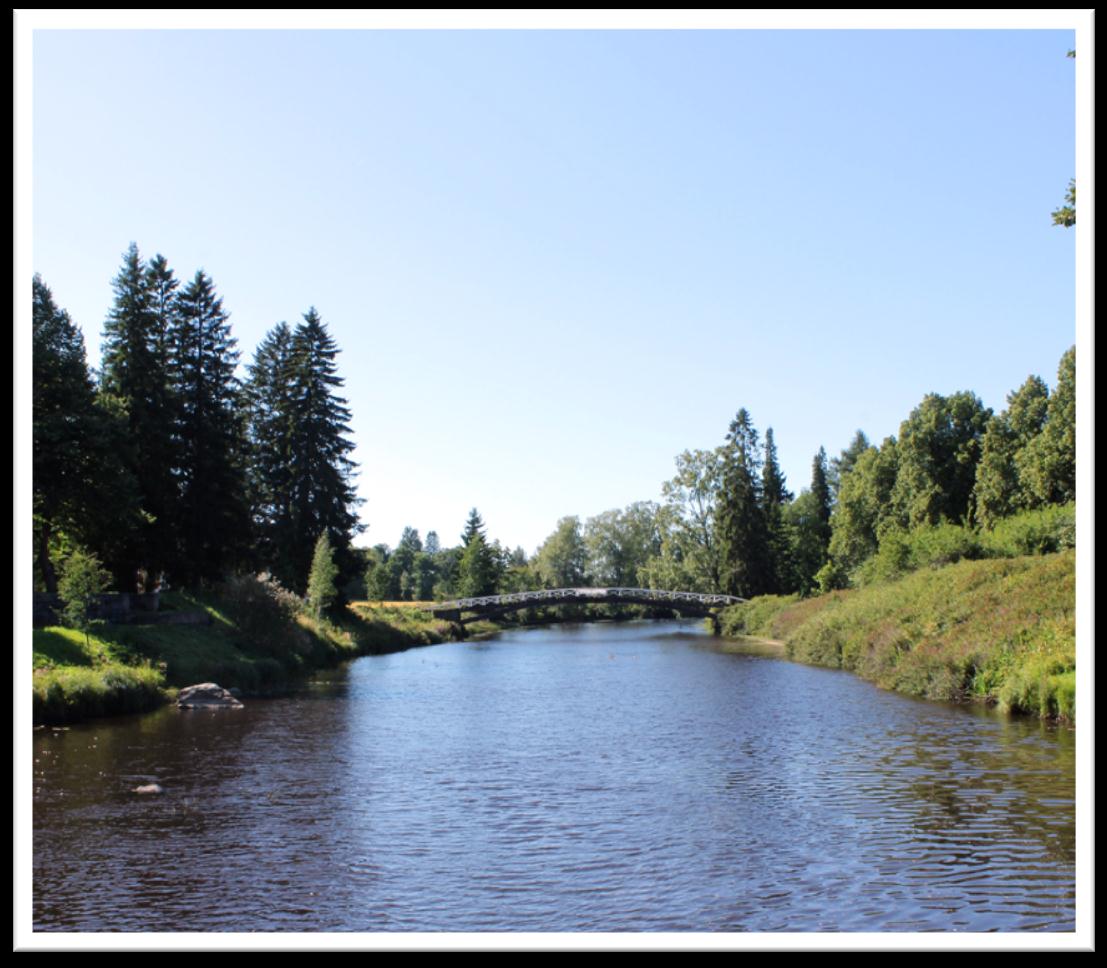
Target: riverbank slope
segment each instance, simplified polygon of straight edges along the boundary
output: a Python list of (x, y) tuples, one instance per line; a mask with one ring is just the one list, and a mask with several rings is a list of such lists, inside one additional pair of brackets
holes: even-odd
[(722, 634), (760, 636), (781, 642), (788, 657), (801, 662), (851, 671), (885, 688), (916, 696), (947, 701), (979, 700), (1005, 709), (1068, 722), (1075, 722), (1075, 551), (1040, 556), (960, 562), (940, 568), (921, 570), (898, 580), (805, 599), (789, 596), (763, 596), (723, 612)]
[(168, 607), (207, 614), (206, 624), (97, 625), (90, 635), (59, 626), (33, 630), (33, 713), (35, 725), (68, 723), (95, 717), (147, 711), (173, 699), (181, 687), (209, 680), (247, 695), (265, 695), (287, 690), (313, 670), (332, 666), (348, 659), (448, 641), (453, 635), (449, 625), (413, 608), (349, 608), (332, 620), (315, 619), (301, 611), (241, 603), (177, 593), (166, 597)]

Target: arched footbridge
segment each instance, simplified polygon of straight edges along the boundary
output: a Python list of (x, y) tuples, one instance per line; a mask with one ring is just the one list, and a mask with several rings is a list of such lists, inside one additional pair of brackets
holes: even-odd
[(685, 615), (712, 616), (721, 608), (745, 602), (746, 599), (727, 595), (634, 588), (563, 588), (460, 599), (426, 606), (426, 610), (439, 618), (461, 624), (481, 619), (493, 618), (506, 613), (536, 606), (552, 606), (568, 604), (636, 604), (667, 608)]

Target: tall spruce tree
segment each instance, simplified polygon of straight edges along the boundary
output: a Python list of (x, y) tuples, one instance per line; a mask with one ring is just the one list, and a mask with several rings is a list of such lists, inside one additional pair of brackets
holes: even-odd
[(485, 528), (483, 520), (475, 507), (471, 509), (464, 531), (461, 536), (462, 545), (466, 547), (477, 537), (485, 538)]
[(144, 265), (133, 242), (125, 255), (121, 270), (113, 281), (114, 301), (106, 323), (102, 349), (101, 392), (125, 415), (133, 463), (131, 469), (137, 485), (145, 521), (123, 553), (124, 562), (119, 568), (128, 590), (134, 586), (134, 576), (142, 574), (146, 590), (156, 585), (161, 575), (177, 566), (175, 513), (180, 492), (173, 471), (176, 456), (173, 429), (175, 425), (176, 407), (169, 371), (167, 321), (155, 296), (155, 287), (148, 267)]
[(33, 407), (32, 416), (33, 450), (32, 481), (36, 583), (52, 594), (58, 591), (57, 550), (63, 543), (85, 545), (98, 551), (113, 567), (117, 565), (121, 542), (137, 527), (140, 520), (136, 484), (121, 456), (129, 447), (120, 419), (101, 404), (87, 361), (83, 336), (66, 311), (57, 306), (50, 290), (37, 274), (33, 281)]
[(764, 590), (769, 593), (780, 593), (788, 583), (790, 546), (789, 527), (785, 519), (784, 511), (794, 496), (786, 489), (785, 478), (779, 466), (772, 428), (766, 428), (762, 469), (761, 498), (765, 519), (767, 550)]
[(169, 361), (177, 405), (175, 426), (176, 472), (180, 498), (177, 511), (179, 560), (178, 571), (183, 581), (217, 580), (244, 558), (248, 542), (249, 518), (244, 498), (243, 439), (239, 385), (235, 375), (239, 354), (230, 331), (229, 318), (210, 278), (201, 270), (176, 298), (169, 326)]
[(765, 592), (769, 567), (768, 537), (762, 505), (760, 476), (761, 464), (757, 433), (748, 412), (742, 407), (731, 424), (725, 443), (721, 493), (717, 505), (718, 537), (720, 552), (720, 580), (725, 593), (748, 598)]
[(313, 306), (293, 333), (289, 346), (289, 422), (288, 433), (291, 558), (292, 573), (282, 577), (300, 592), (305, 586), (317, 535), (327, 531), (342, 578), (352, 577), (358, 566), (350, 542), (361, 530), (356, 511), (359, 502), (353, 484), (356, 464), (349, 457), (355, 446), (349, 438), (351, 413), (345, 400), (337, 394), (344, 382), (337, 374), (338, 347)]
[(292, 553), (291, 448), (292, 409), (291, 394), (292, 329), (282, 321), (268, 333), (256, 350), (253, 362), (248, 367), (244, 393), (247, 433), (247, 494), (252, 516), (253, 564), (259, 569), (269, 571), (286, 582), (294, 573)]
[(802, 492), (785, 510), (785, 517), (791, 528), (790, 578), (787, 589), (807, 594), (817, 586), (816, 576), (827, 562), (830, 537), (831, 500), (826, 451), (821, 447), (813, 461), (811, 488)]
[(33, 462), (32, 475), (36, 566), (47, 591), (57, 592), (57, 573), (52, 560), (51, 547), (59, 530), (80, 517), (84, 496), (83, 481), (89, 457), (85, 447), (87, 415), (94, 409), (95, 389), (87, 365), (83, 337), (66, 312), (55, 304), (50, 290), (36, 273), (33, 280)]
[(460, 597), (474, 597), (494, 594), (496, 590), (496, 581), (498, 576), (496, 556), (493, 547), (489, 545), (482, 534), (478, 533), (463, 547), (458, 563), (457, 589)]

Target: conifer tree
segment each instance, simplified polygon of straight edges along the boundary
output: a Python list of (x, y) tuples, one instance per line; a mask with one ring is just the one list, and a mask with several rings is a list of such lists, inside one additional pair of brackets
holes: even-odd
[(307, 602), (309, 610), (317, 619), (322, 617), (332, 606), (337, 595), (335, 583), (338, 572), (327, 533), (323, 532), (315, 542), (311, 567), (307, 584)]
[(247, 494), (252, 517), (254, 567), (268, 570), (289, 584), (294, 572), (292, 555), (291, 446), (292, 409), (291, 391), (292, 329), (282, 321), (268, 333), (256, 350), (254, 359), (248, 368), (244, 394), (247, 429)]
[(813, 461), (811, 486), (786, 508), (785, 517), (791, 528), (792, 541), (790, 559), (791, 568), (788, 589), (807, 594), (817, 585), (816, 576), (827, 562), (830, 537), (831, 502), (826, 453), (821, 447)]
[(141, 571), (145, 574), (143, 582), (147, 590), (156, 584), (161, 574), (177, 564), (175, 553), (175, 514), (179, 492), (173, 472), (175, 453), (173, 434), (175, 406), (168, 369), (166, 320), (154, 295), (150, 272), (142, 262), (136, 244), (131, 244), (113, 284), (115, 299), (106, 324), (102, 352), (101, 392), (125, 415), (131, 449), (132, 469), (146, 520), (124, 553), (123, 571), (130, 579)]
[(772, 428), (766, 429), (762, 470), (761, 498), (765, 521), (767, 544), (767, 555), (763, 589), (768, 593), (778, 593), (784, 590), (790, 568), (788, 559), (790, 542), (784, 510), (794, 496), (786, 489), (784, 476), (779, 466)]
[(100, 404), (87, 362), (83, 336), (66, 311), (57, 306), (49, 289), (37, 274), (33, 281), (33, 421), (33, 462), (32, 471), (35, 561), (39, 579), (47, 592), (57, 593), (54, 547), (64, 540), (96, 548), (112, 565), (121, 542), (138, 524), (138, 498), (134, 481), (126, 469), (127, 442), (120, 421)]
[(489, 546), (482, 533), (477, 533), (463, 548), (458, 565), (458, 577), (457, 581), (458, 593), (461, 597), (474, 597), (494, 594), (496, 589), (496, 564), (493, 549)]
[(841, 452), (839, 456), (830, 461), (828, 476), (828, 482), (832, 496), (832, 501), (836, 501), (842, 478), (849, 473), (861, 455), (870, 448), (870, 443), (862, 430), (858, 429), (849, 446)]
[(464, 531), (461, 536), (462, 544), (467, 547), (475, 537), (485, 538), (484, 524), (482, 519), (475, 506), (470, 512)]
[(761, 465), (757, 433), (748, 412), (742, 407), (731, 424), (726, 440), (721, 492), (717, 506), (718, 536), (720, 552), (720, 580), (725, 593), (747, 598), (765, 591), (768, 568), (768, 538), (762, 506), (760, 476)]
[(181, 577), (186, 580), (216, 580), (245, 557), (249, 523), (244, 497), (243, 442), (239, 387), (235, 372), (239, 357), (225, 310), (210, 278), (201, 270), (176, 298), (170, 324), (169, 341), (170, 371), (177, 401), (175, 426), (176, 474), (180, 495), (177, 516)]
[(476, 508), (472, 508), (468, 518), (465, 529), (461, 537), (462, 545), (457, 570), (457, 593), (462, 597), (471, 597), (494, 594), (496, 589), (497, 565), (493, 548), (486, 539), (484, 523)]
[(339, 350), (315, 309), (311, 308), (293, 334), (289, 346), (289, 416), (288, 437), (291, 552), (292, 574), (286, 576), (294, 588), (304, 588), (316, 534), (327, 531), (342, 576), (352, 575), (357, 565), (351, 550), (352, 538), (362, 530), (355, 510), (360, 502), (352, 485), (356, 466), (349, 456), (355, 447), (349, 438), (351, 413), (338, 391), (343, 386), (335, 360)]

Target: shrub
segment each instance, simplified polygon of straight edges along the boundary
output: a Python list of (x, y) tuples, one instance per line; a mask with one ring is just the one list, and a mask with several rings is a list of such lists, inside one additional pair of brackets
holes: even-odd
[(91, 611), (101, 593), (109, 587), (110, 577), (96, 556), (77, 548), (68, 557), (62, 567), (58, 585), (59, 595), (64, 604), (63, 616), (67, 624), (84, 632), (87, 647), (89, 643), (89, 630), (92, 624)]
[(336, 581), (338, 569), (334, 561), (333, 551), (327, 534), (324, 530), (317, 540), (314, 550), (312, 563), (307, 586), (307, 606), (313, 616), (317, 619), (321, 618), (332, 606), (337, 595)]
[(985, 550), (978, 536), (972, 529), (946, 522), (935, 525), (919, 527), (910, 531), (890, 530), (882, 536), (878, 552), (858, 568), (852, 577), (856, 585), (863, 586), (877, 582), (893, 580), (923, 568), (937, 568), (964, 560), (976, 560), (985, 556)]
[(799, 600), (799, 595), (778, 596), (774, 595), (758, 596), (745, 604), (728, 607), (721, 615), (721, 632), (727, 636), (744, 635), (770, 636), (772, 631), (772, 621), (785, 607)]
[(248, 645), (250, 651), (272, 657), (290, 666), (296, 665), (300, 656), (311, 649), (310, 636), (298, 625), (298, 619), (303, 611), (303, 603), (296, 595), (283, 587), (269, 574), (255, 575), (241, 575), (231, 578), (219, 588), (219, 599), (229, 618)]
[(1076, 547), (1075, 503), (1070, 503), (1021, 513), (999, 521), (988, 531), (983, 532), (980, 537), (983, 547), (991, 557), (1013, 557), (1053, 553)]
[(53, 724), (76, 721), (90, 717), (140, 712), (155, 708), (165, 701), (164, 680), (161, 672), (148, 666), (133, 667), (112, 664), (99, 668), (70, 667), (35, 671), (33, 687), (33, 722)]

